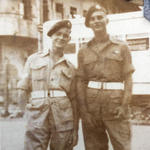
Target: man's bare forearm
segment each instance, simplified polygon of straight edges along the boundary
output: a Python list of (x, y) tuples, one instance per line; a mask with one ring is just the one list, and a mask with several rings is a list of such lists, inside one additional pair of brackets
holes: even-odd
[(78, 102), (81, 114), (83, 113), (87, 113), (88, 111), (88, 106), (86, 100), (86, 90), (85, 92), (86, 86), (85, 88), (86, 84), (85, 81), (80, 78), (77, 78), (77, 91), (78, 95), (77, 93), (78, 98)]
[(122, 103), (123, 105), (127, 105), (130, 104), (132, 93), (132, 75), (128, 75), (125, 80), (124, 85), (124, 94)]
[(18, 92), (18, 102), (19, 108), (22, 110), (20, 111), (25, 111), (25, 107), (27, 102), (27, 91), (22, 89), (19, 89)]

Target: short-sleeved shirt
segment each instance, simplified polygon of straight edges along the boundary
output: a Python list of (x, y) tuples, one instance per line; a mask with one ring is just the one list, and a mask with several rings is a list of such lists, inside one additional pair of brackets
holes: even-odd
[[(36, 53), (30, 56), (27, 61), (25, 65), (23, 77), (22, 78), (18, 84), (18, 88), (24, 90), (26, 90), (30, 89), (30, 92), (34, 91), (38, 92), (40, 91), (57, 90), (61, 90), (66, 92), (67, 96), (65, 97), (49, 97), (48, 101), (52, 102), (50, 108), (54, 118), (55, 122), (52, 121), (52, 125), (54, 123), (57, 131), (64, 131), (68, 130), (73, 129), (73, 119), (74, 121), (73, 114), (73, 106), (71, 105), (71, 101), (75, 100), (75, 95), (76, 97), (75, 90), (75, 69), (73, 65), (67, 60), (63, 57), (61, 57), (58, 61), (54, 63), (51, 52), (47, 51), (47, 52)], [(41, 98), (42, 99), (38, 98), (37, 99), (31, 98), (30, 102), (31, 104), (27, 104), (31, 107), (27, 107), (29, 110), (31, 115), (35, 109), (35, 108), (32, 110), (32, 103), (34, 108), (36, 104), (33, 104), (33, 101), (40, 100), (39, 102), (43, 105), (42, 101), (47, 100), (47, 96), (45, 99)], [(37, 107), (36, 111), (40, 111)], [(42, 115), (38, 117), (44, 117), (44, 115)]]
[(18, 88), (21, 89), (27, 90), (30, 89), (31, 91), (48, 90), (65, 90), (66, 92), (70, 92), (72, 81), (74, 79), (75, 73), (75, 67), (67, 60), (63, 57), (59, 59), (59, 61), (54, 64), (53, 60), (51, 59), (51, 55), (50, 51), (46, 51), (44, 52), (39, 52), (32, 55), (28, 58), (26, 63), (25, 66), (23, 76), (19, 83), (18, 84)]
[(107, 42), (101, 43), (97, 43), (94, 39), (89, 42), (81, 49), (80, 50), (78, 54), (78, 68), (77, 75), (85, 80), (89, 81), (90, 80), (94, 81), (113, 82), (120, 82), (124, 81), (127, 75), (134, 72), (134, 68), (132, 64), (130, 51), (129, 50), (127, 45), (123, 42), (115, 40), (110, 40), (110, 38)]

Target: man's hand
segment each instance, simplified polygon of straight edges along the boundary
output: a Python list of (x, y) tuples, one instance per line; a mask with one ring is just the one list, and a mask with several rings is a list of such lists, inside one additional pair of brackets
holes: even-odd
[(126, 118), (128, 114), (128, 106), (126, 105), (122, 105), (118, 107), (117, 107), (114, 112), (116, 120), (117, 119), (119, 119)]
[(72, 148), (77, 145), (78, 141), (78, 131), (74, 129), (69, 139), (67, 147), (67, 150), (69, 146), (70, 147)]
[(42, 33), (43, 31), (43, 25), (42, 24), (38, 24), (37, 26), (37, 30)]
[(24, 116), (24, 112), (19, 110), (17, 111), (16, 112), (11, 114), (11, 115), (8, 117), (12, 119), (15, 118), (22, 118)]
[(78, 141), (78, 132), (79, 131), (75, 130), (73, 132), (73, 138), (72, 145), (75, 146), (77, 145)]

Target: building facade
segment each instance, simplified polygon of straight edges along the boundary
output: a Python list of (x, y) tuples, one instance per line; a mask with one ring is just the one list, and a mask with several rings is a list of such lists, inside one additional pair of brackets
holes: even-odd
[(45, 21), (57, 19), (65, 19), (77, 17), (85, 16), (88, 8), (96, 2), (89, 0), (1, 0), (0, 3), (0, 101), (3, 101), (8, 98), (13, 101), (17, 101), (16, 96), (17, 91), (16, 88), (18, 80), (21, 78), (22, 74), (23, 67), (27, 57), (36, 51), (42, 49), (42, 33), (38, 31), (39, 29), (39, 25), (42, 25)]

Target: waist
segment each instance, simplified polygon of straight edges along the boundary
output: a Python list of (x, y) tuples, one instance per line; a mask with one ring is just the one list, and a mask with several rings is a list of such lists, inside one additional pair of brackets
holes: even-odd
[(37, 90), (39, 91), (34, 91), (31, 93), (31, 97), (32, 99), (39, 98), (52, 97), (62, 97), (67, 96), (66, 92), (61, 90), (48, 90), (50, 91), (42, 90)]
[(104, 82), (94, 81), (90, 81), (88, 82), (88, 86), (89, 88), (100, 89), (107, 89), (110, 90), (108, 89), (113, 90), (124, 90), (124, 83), (122, 82)]

